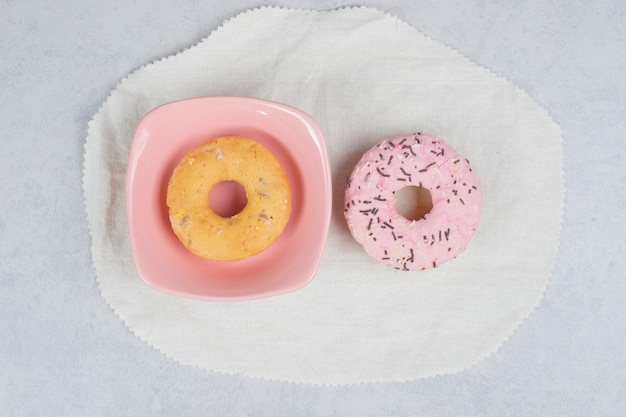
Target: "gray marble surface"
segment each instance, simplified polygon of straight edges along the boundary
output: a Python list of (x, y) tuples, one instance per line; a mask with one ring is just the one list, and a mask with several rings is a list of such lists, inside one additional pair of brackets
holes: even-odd
[[(410, 382), (328, 387), (281, 383), (217, 374), (177, 364), (132, 335), (100, 296), (91, 262), (82, 188), (83, 149), (88, 121), (121, 78), (146, 63), (197, 42), (234, 14), (266, 3), (254, 0), (221, 1), (65, 1), (0, 1), (0, 193), (0, 414), (12, 416), (196, 416), (200, 415), (257, 416), (415, 416), (617, 416), (626, 414), (626, 280), (625, 245), (626, 168), (626, 3), (620, 0), (587, 2), (559, 1), (364, 1), (360, 3), (391, 12), (442, 43), (448, 44), (482, 65), (515, 82), (548, 110), (563, 130), (567, 193), (561, 244), (552, 280), (538, 309), (496, 354), (460, 373)], [(302, 8), (331, 9), (357, 2), (313, 1), (275, 1), (270, 4)]]

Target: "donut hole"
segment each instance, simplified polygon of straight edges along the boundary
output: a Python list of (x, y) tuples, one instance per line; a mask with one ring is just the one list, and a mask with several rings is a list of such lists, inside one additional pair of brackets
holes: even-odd
[(235, 181), (223, 181), (214, 185), (209, 194), (209, 199), (208, 203), (211, 210), (221, 217), (228, 218), (234, 216), (242, 211), (248, 203), (246, 192), (244, 187), (239, 183)]
[(412, 221), (422, 219), (432, 210), (432, 196), (429, 190), (420, 186), (407, 186), (395, 192), (395, 203), (398, 213), (405, 218)]

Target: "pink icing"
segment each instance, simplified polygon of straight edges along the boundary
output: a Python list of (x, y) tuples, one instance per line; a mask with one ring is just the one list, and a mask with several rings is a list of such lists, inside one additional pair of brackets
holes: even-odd
[[(443, 141), (431, 135), (417, 133), (384, 140), (367, 151), (355, 167), (346, 187), (344, 213), (348, 225), (355, 240), (361, 244), (369, 255), (381, 262), (400, 270), (418, 270), (436, 267), (454, 258), (464, 250), (475, 233), (479, 223), (481, 208), (481, 194), (477, 179), (468, 161)], [(426, 188), (432, 195), (432, 209), (421, 220), (409, 220), (399, 214), (395, 204), (395, 192), (410, 185)]]

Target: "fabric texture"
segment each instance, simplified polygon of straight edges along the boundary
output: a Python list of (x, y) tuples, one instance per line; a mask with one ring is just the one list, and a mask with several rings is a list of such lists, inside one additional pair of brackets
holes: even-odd
[[(302, 383), (337, 384), (407, 380), (460, 371), (495, 352), (540, 302), (557, 254), (565, 190), (562, 168), (562, 141), (559, 128), (541, 107), (516, 86), (421, 33), (391, 15), (369, 8), (351, 8), (325, 12), (269, 8), (247, 11), (226, 22), (198, 45), (139, 69), (120, 82), (91, 121), (86, 141), (84, 176), (85, 201), (92, 240), (92, 254), (101, 294), (133, 333), (175, 361), (213, 371)], [(285, 103), (311, 114), (325, 134), (333, 175), (333, 219), (321, 266), (314, 280), (304, 289), (285, 295), (247, 302), (205, 302), (166, 295), (147, 286), (137, 274), (130, 253), (124, 202), (126, 163), (134, 131), (142, 117), (154, 107), (177, 99), (216, 95), (249, 96)], [(465, 251), (454, 260), (430, 271), (399, 272), (376, 262), (352, 239), (342, 214), (345, 182), (362, 153), (382, 139), (418, 131), (438, 136), (470, 160), (482, 187), (483, 211), (478, 232)]]

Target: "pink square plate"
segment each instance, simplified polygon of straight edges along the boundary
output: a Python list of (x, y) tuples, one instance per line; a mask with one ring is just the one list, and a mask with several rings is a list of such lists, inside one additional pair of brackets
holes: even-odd
[[(133, 138), (126, 175), (126, 212), (132, 254), (138, 273), (147, 284), (161, 291), (183, 297), (216, 301), (256, 299), (294, 291), (306, 286), (313, 278), (319, 267), (330, 224), (332, 197), (330, 167), (324, 138), (318, 126), (308, 115), (297, 109), (281, 104), (258, 99), (238, 97), (200, 97), (165, 104), (150, 111), (140, 122)], [(206, 141), (223, 136), (244, 136), (258, 141), (272, 152), (286, 171), (292, 191), (292, 212), (285, 230), (273, 244), (261, 253), (241, 261), (223, 262), (205, 260), (189, 252), (179, 241), (171, 229), (165, 200), (169, 178), (176, 165), (189, 150)]]

